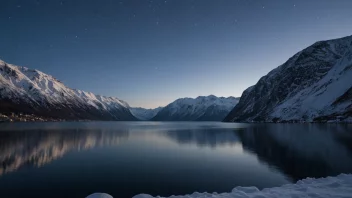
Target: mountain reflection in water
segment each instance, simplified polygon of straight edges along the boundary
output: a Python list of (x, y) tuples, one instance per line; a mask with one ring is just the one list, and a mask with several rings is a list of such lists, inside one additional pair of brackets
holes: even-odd
[(244, 149), (255, 154), (261, 162), (266, 163), (271, 166), (274, 166), (283, 172), (295, 181), (308, 177), (323, 177), (331, 175), (337, 175), (341, 173), (352, 173), (352, 139), (351, 126), (345, 125), (322, 125), (316, 124), (303, 125), (281, 124), (283, 125), (264, 124), (258, 126), (247, 128), (249, 129), (237, 132)]
[(39, 130), (27, 131), (3, 132), (0, 133), (0, 162), (2, 166), (0, 168), (0, 175), (5, 173), (14, 171), (26, 165), (37, 167), (43, 166), (50, 162), (59, 158), (66, 154), (67, 152), (84, 150), (100, 146), (112, 146), (117, 145), (128, 138), (128, 131), (120, 131), (117, 133), (97, 129), (95, 130), (66, 130), (62, 132), (60, 131), (43, 131)]

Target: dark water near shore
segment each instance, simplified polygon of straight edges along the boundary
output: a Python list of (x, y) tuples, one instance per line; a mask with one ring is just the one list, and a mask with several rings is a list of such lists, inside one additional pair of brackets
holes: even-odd
[(208, 122), (93, 122), (91, 123), (16, 123), (0, 124), (0, 197), (8, 198), (17, 197), (32, 198), (51, 197), (84, 197), (93, 192), (106, 192), (116, 197), (129, 197), (141, 193), (166, 196), (177, 194), (188, 194), (194, 192), (221, 192), (230, 191), (237, 186), (256, 186), (260, 188), (272, 187), (294, 182), (303, 178), (333, 176), (343, 173), (352, 173), (352, 125), (324, 124), (243, 124)]

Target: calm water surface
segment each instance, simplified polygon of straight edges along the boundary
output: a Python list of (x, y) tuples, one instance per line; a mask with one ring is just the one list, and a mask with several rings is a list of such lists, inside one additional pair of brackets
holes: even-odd
[(188, 194), (194, 192), (226, 192), (237, 186), (255, 186), (259, 188), (272, 187), (294, 182), (302, 178), (313, 177), (334, 176), (341, 173), (352, 173), (352, 125), (286, 124), (245, 124), (206, 122), (90, 122), (86, 123), (18, 123), (0, 124), (0, 189), (1, 197), (9, 198), (16, 197), (32, 198), (49, 197), (84, 197), (93, 192), (105, 192), (117, 197), (129, 197), (141, 193), (165, 196), (176, 194)]

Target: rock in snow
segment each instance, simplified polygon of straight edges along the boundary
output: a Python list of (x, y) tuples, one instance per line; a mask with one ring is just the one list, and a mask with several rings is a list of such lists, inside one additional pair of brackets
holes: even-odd
[(151, 119), (157, 115), (157, 113), (164, 107), (160, 107), (153, 109), (148, 109), (137, 107), (131, 107), (130, 110), (133, 115), (137, 118), (141, 120), (146, 121)]
[(217, 97), (213, 95), (209, 96), (200, 96), (194, 99), (192, 98), (184, 98), (178, 99), (168, 105), (158, 112), (158, 114), (151, 120), (158, 121), (222, 121), (225, 117), (238, 102), (240, 98), (230, 97), (227, 98), (223, 97)]
[(55, 78), (40, 71), (26, 68), (5, 63), (6, 62), (0, 60), (0, 113), (19, 113), (34, 114), (44, 116), (67, 119), (112, 120), (138, 120), (131, 114), (129, 105), (125, 102), (116, 98), (97, 95), (89, 92), (68, 88), (61, 82)]
[[(315, 179), (309, 178), (299, 181), (295, 184), (289, 184), (281, 186), (282, 187), (267, 188), (260, 191), (255, 187), (238, 187), (234, 188), (231, 192), (227, 193), (200, 193), (196, 192), (192, 194), (188, 195), (171, 196), (168, 198), (345, 198), (352, 197), (352, 175), (342, 174), (336, 177), (331, 177)], [(96, 193), (86, 198), (113, 198), (106, 194)], [(134, 198), (154, 198), (153, 196), (146, 194), (141, 194), (133, 197)], [(164, 198), (162, 197), (158, 196), (155, 198)]]
[(346, 121), (351, 120), (352, 114), (352, 36), (338, 39), (318, 42), (298, 53), (291, 58), (284, 64), (273, 70), (259, 80), (257, 84), (244, 91), (238, 104), (224, 120), (231, 122), (243, 122), (262, 121), (266, 122), (277, 121), (320, 121), (324, 122), (331, 121)]

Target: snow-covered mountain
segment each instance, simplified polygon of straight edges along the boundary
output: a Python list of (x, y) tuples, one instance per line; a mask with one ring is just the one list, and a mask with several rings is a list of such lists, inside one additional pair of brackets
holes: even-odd
[(147, 121), (145, 120), (149, 120), (156, 116), (157, 114), (163, 107), (159, 107), (154, 109), (147, 109), (139, 107), (131, 107), (130, 110), (133, 115), (140, 120)]
[(265, 121), (269, 122), (274, 121), (323, 121), (321, 122), (336, 120), (352, 122), (352, 36), (338, 39), (318, 42), (298, 53), (291, 58), (284, 64), (273, 70), (259, 80), (257, 84), (244, 91), (238, 104), (225, 119), (224, 121), (237, 122)]
[(192, 98), (184, 98), (178, 99), (165, 107), (151, 120), (158, 121), (221, 121), (231, 110), (238, 102), (240, 98), (230, 97), (227, 98), (223, 97), (217, 97), (213, 95), (208, 96), (200, 96), (194, 99)]
[(97, 95), (79, 90), (68, 88), (61, 82), (55, 78), (40, 71), (5, 63), (6, 62), (0, 60), (0, 113), (12, 113), (10, 112), (41, 115), (66, 119), (79, 119), (102, 120), (136, 120), (136, 118), (131, 114), (129, 105), (125, 102), (116, 98)]

